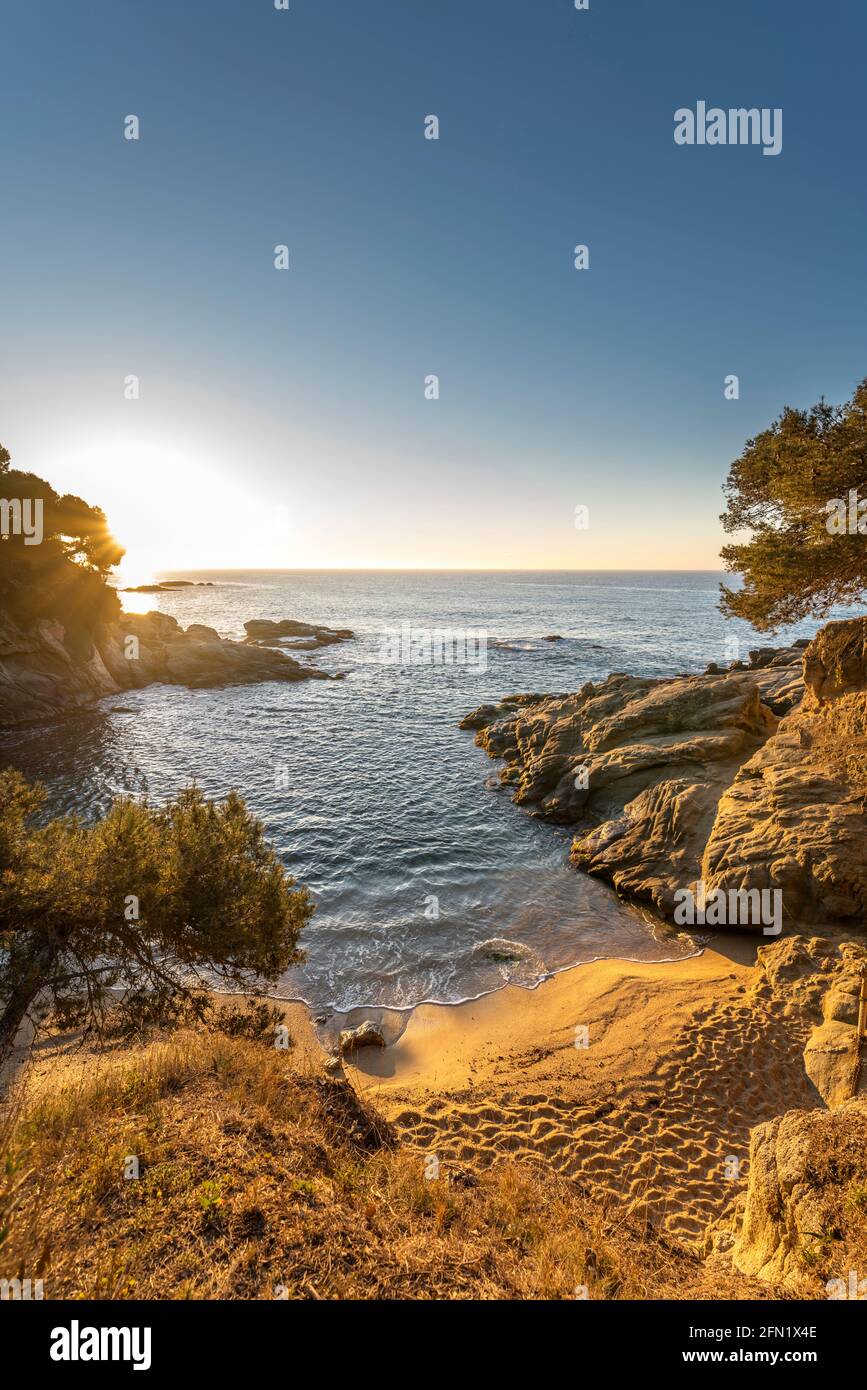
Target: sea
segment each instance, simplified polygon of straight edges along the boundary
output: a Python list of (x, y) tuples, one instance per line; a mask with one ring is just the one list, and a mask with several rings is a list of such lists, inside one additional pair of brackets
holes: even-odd
[[(517, 808), (498, 779), (500, 769), (457, 723), (478, 705), (520, 692), (567, 692), (617, 671), (650, 677), (701, 672), (710, 661), (727, 662), (770, 640), (718, 612), (720, 573), (702, 572), (269, 571), (172, 572), (195, 586), (171, 592), (122, 595), (128, 611), (160, 610), (187, 624), (205, 623), (226, 637), (243, 638), (245, 620), (293, 618), (354, 631), (354, 639), (296, 657), (344, 679), (196, 690), (159, 685), (113, 697), (58, 724), (3, 736), (0, 759), (45, 784), (51, 809), (96, 818), (120, 792), (161, 801), (193, 781), (214, 798), (236, 788), (259, 818), (289, 873), (310, 889), (317, 910), (304, 936), (305, 961), (282, 978), (272, 992), (282, 999), (302, 999), (324, 1015), (374, 1008), (405, 1011), (422, 1002), (456, 1003), (514, 983), (531, 989), (552, 973), (598, 958), (656, 961), (695, 954), (701, 942), (619, 899), (611, 889), (569, 865), (570, 832)], [(807, 621), (787, 630), (779, 643), (813, 635), (818, 624)], [(489, 947), (492, 939), (513, 943), (514, 951)]]

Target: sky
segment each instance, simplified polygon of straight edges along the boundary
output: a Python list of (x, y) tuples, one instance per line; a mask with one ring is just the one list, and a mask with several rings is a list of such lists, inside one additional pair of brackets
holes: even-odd
[[(569, 0), (366, 0), (190, 0), (45, 0), (3, 8), (0, 98), (0, 436), (16, 464), (103, 507), (127, 552), (127, 575), (205, 567), (718, 568), (724, 477), (746, 441), (790, 405), (846, 399), (867, 368), (864, 58), (867, 8), (854, 0), (726, 0), (592, 0), (586, 12)], [(674, 112), (697, 104), (783, 110), (782, 152), (769, 157), (757, 146), (676, 145)], [(575, 270), (574, 246), (589, 247), (589, 269)], [(139, 140), (123, 138), (128, 115), (139, 117)], [(424, 139), (427, 116), (438, 116), (439, 140)], [(439, 399), (425, 398), (425, 379), (439, 377)], [(288, 270), (274, 268), (278, 245), (288, 246)], [(739, 398), (725, 399), (727, 376), (738, 376)], [(589, 526), (576, 527), (576, 507), (588, 508)]]

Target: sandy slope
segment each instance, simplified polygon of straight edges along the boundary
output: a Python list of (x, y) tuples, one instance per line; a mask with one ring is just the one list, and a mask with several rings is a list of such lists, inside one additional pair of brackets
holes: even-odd
[[(505, 1159), (542, 1160), (587, 1184), (588, 1190), (644, 1213), (653, 1225), (687, 1244), (699, 1243), (706, 1227), (745, 1184), (750, 1128), (792, 1107), (811, 1108), (820, 1102), (803, 1068), (804, 1025), (777, 1006), (748, 997), (756, 946), (742, 939), (717, 936), (713, 949), (694, 959), (659, 965), (603, 961), (562, 973), (530, 992), (512, 987), (478, 1001), (454, 1007), (424, 1006), (415, 1011), (398, 1043), (382, 1051), (366, 1048), (346, 1070), (359, 1090), (370, 1090), (407, 1145), (440, 1158), (484, 1165)], [(578, 1027), (587, 1028), (588, 1047), (575, 1046)], [(729, 1158), (741, 1160), (739, 1174), (726, 1176)]]

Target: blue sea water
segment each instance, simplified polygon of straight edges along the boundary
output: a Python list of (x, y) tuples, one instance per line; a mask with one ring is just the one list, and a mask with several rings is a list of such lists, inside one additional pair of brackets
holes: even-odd
[[(96, 816), (119, 791), (164, 798), (193, 780), (214, 797), (236, 788), (259, 816), (288, 869), (312, 891), (318, 909), (305, 937), (307, 960), (282, 980), (278, 993), (328, 1011), (367, 1006), (409, 1007), (423, 1000), (453, 1002), (514, 982), (533, 987), (545, 974), (599, 957), (657, 960), (692, 954), (696, 942), (620, 901), (611, 890), (568, 867), (569, 832), (524, 814), (497, 783), (498, 768), (456, 724), (474, 706), (517, 692), (569, 691), (616, 670), (649, 676), (701, 671), (710, 660), (725, 661), (764, 641), (745, 625), (724, 620), (717, 609), (719, 576), (712, 572), (230, 572), (174, 574), (211, 585), (172, 593), (124, 596), (128, 607), (160, 609), (186, 624), (206, 623), (228, 637), (241, 637), (246, 619), (291, 617), (355, 630), (354, 640), (298, 657), (346, 679), (194, 691), (161, 685), (110, 699), (62, 724), (4, 738), (0, 756), (46, 784), (52, 807)], [(414, 630), (484, 629), (488, 640), (486, 667), (383, 662), (383, 634), (407, 624)], [(493, 936), (519, 942), (527, 952), (518, 963), (492, 960), (477, 948)], [(787, 630), (785, 641), (814, 634), (813, 622)]]

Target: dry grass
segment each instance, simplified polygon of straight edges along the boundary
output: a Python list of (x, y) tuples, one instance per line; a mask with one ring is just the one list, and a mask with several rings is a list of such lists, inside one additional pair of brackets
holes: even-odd
[[(422, 1159), (398, 1149), (385, 1122), (364, 1106), (346, 1083), (302, 1073), (289, 1055), (250, 1041), (211, 1034), (186, 1033), (145, 1045), (41, 1064), (30, 1099), (7, 1123), (5, 1169), (0, 1171), (0, 1233), (5, 1219), (8, 1234), (0, 1246), (0, 1277), (44, 1278), (46, 1298), (109, 1298), (572, 1299), (583, 1284), (592, 1298), (721, 1298), (774, 1296), (738, 1275), (709, 1274), (699, 1260), (637, 1227), (547, 1168), (506, 1165), (483, 1173), (445, 1164), (436, 1180), (426, 1178)], [(140, 1178), (126, 1179), (123, 1172), (129, 1155), (139, 1158)]]
[(834, 1112), (823, 1114), (812, 1135), (806, 1157), (805, 1180), (811, 1194), (811, 1231), (809, 1239), (801, 1244), (801, 1256), (806, 1266), (814, 1271), (821, 1282), (838, 1275), (841, 1270), (867, 1271), (867, 1111), (862, 1102), (852, 1101)]

